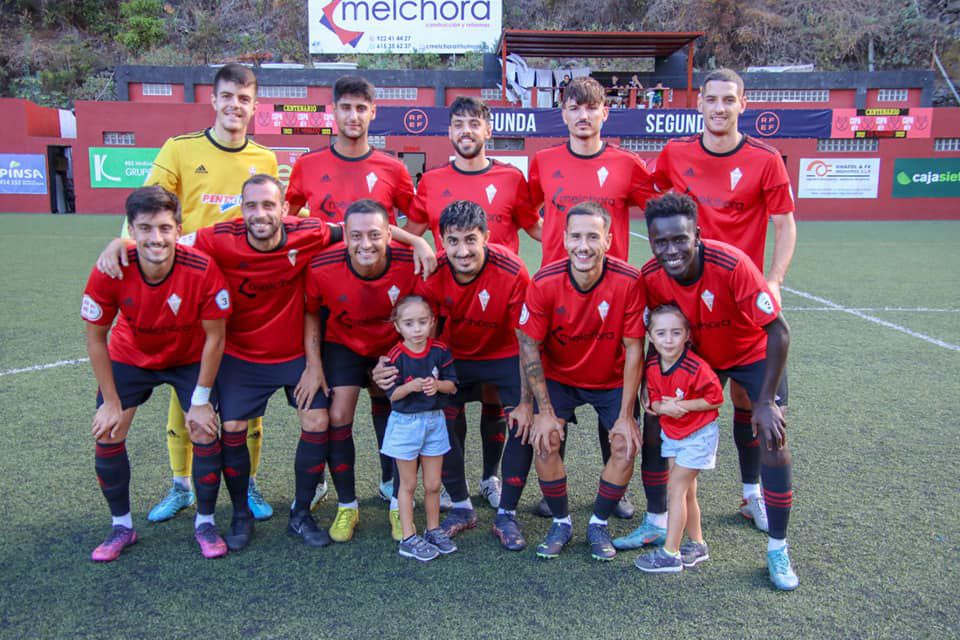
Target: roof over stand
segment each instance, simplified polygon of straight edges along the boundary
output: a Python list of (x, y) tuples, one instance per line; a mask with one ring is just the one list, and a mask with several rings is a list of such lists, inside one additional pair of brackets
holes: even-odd
[(502, 79), (503, 95), (506, 100), (506, 59), (508, 55), (514, 53), (527, 57), (561, 58), (565, 57), (590, 58), (659, 58), (669, 56), (685, 47), (688, 47), (686, 106), (691, 106), (694, 43), (705, 32), (615, 32), (527, 30), (505, 29), (502, 33), (497, 49), (502, 61)]

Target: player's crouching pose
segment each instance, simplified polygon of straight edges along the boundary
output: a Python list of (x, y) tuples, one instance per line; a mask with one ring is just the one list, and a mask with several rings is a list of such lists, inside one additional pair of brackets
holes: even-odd
[(226, 318), (231, 314), (231, 302), (224, 276), (209, 257), (189, 247), (177, 246), (182, 222), (177, 197), (158, 186), (136, 189), (126, 200), (126, 218), (135, 247), (130, 248), (124, 279), (113, 279), (93, 269), (82, 300), (81, 315), (87, 322), (87, 348), (99, 389), (92, 433), (96, 441), (95, 472), (113, 517), (113, 527), (107, 539), (92, 552), (93, 561), (108, 562), (117, 559), (124, 548), (136, 542), (129, 506), (130, 465), (124, 442), (138, 406), (147, 400), (155, 387), (165, 383), (173, 386), (182, 406), (191, 407), (186, 415), (194, 450), (193, 478), (197, 494), (196, 537), (206, 557), (218, 557), (228, 552), (214, 525), (214, 509), (220, 484), (221, 456), (216, 415), (209, 399), (224, 349)]
[(573, 533), (568, 509), (565, 466), (559, 448), (577, 407), (589, 403), (597, 412), (600, 425), (609, 431), (612, 454), (602, 472), (587, 535), (592, 558), (610, 561), (616, 554), (606, 524), (631, 479), (641, 440), (637, 422), (637, 395), (640, 383), (644, 332), (642, 314), (645, 298), (639, 271), (623, 261), (606, 255), (611, 243), (610, 216), (604, 208), (593, 202), (582, 202), (567, 210), (564, 241), (569, 258), (543, 266), (528, 287), (524, 311), (519, 319), (520, 359), (527, 384), (516, 412), (524, 430), (530, 422), (530, 394), (537, 403), (537, 414), (533, 419), (530, 440), (537, 455), (535, 459), (541, 488), (555, 520), (545, 539), (537, 548), (538, 557), (556, 558)]
[[(441, 475), (443, 456), (451, 449), (443, 410), (450, 396), (457, 391), (453, 357), (445, 345), (433, 340), (434, 316), (428, 303), (420, 296), (408, 296), (397, 303), (393, 314), (394, 326), (403, 339), (389, 352), (389, 363), (399, 371), (396, 380), (388, 394), (392, 407), (381, 452), (396, 460), (400, 481), (396, 496), (403, 533), (399, 546), (399, 555), (428, 562), (441, 554), (453, 553), (458, 549), (439, 524)], [(424, 503), (427, 524), (424, 537), (417, 536), (412, 511), (418, 464), (423, 467)]]
[[(786, 365), (790, 330), (780, 311), (780, 306), (760, 271), (743, 251), (725, 243), (701, 239), (695, 202), (688, 196), (671, 193), (648, 203), (645, 211), (649, 240), (654, 257), (642, 269), (648, 304), (652, 307), (668, 302), (675, 303), (691, 323), (693, 343), (699, 354), (716, 372), (722, 384), (729, 378), (738, 382), (746, 391), (753, 405), (752, 425), (760, 440), (761, 475), (769, 525), (767, 561), (771, 580), (778, 589), (791, 590), (798, 586), (798, 579), (792, 568), (787, 550), (786, 531), (793, 500), (791, 455), (787, 442), (786, 423), (781, 407), (787, 403), (787, 389), (783, 373)], [(645, 424), (644, 440), (659, 441), (659, 430), (648, 430)]]
[[(660, 416), (662, 444), (661, 455), (670, 461), (668, 488), (668, 519), (666, 541), (662, 547), (638, 558), (634, 564), (644, 572), (677, 572), (709, 559), (708, 549), (702, 535), (699, 505), (697, 499), (697, 476), (701, 469), (714, 469), (719, 436), (718, 409), (722, 404), (722, 387), (714, 371), (690, 349), (690, 330), (688, 320), (674, 304), (663, 304), (651, 311), (647, 320), (649, 337), (656, 353), (648, 357), (645, 366), (645, 378), (650, 410)], [(687, 543), (679, 544), (685, 529), (690, 539)]]

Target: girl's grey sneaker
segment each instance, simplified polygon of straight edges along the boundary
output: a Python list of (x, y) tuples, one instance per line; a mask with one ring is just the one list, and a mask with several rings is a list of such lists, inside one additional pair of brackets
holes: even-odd
[(400, 542), (399, 547), (399, 555), (403, 557), (412, 558), (422, 562), (426, 562), (434, 559), (440, 555), (440, 551), (432, 544), (428, 542), (422, 537), (418, 535), (414, 535), (409, 538)]
[(706, 543), (700, 543), (688, 541), (680, 545), (679, 550), (681, 554), (682, 564), (684, 568), (689, 568), (709, 559), (708, 547)]
[(682, 560), (680, 556), (674, 556), (666, 552), (663, 547), (658, 547), (656, 550), (640, 556), (635, 561), (635, 566), (642, 571), (655, 573), (672, 572), (681, 572), (683, 568)]
[(442, 528), (439, 527), (425, 532), (424, 539), (438, 550), (440, 554), (449, 554), (457, 551), (457, 547), (454, 543)]

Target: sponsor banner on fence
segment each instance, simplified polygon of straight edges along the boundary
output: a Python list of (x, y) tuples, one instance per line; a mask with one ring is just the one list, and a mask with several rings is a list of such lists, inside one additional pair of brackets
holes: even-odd
[[(666, 138), (694, 135), (703, 129), (702, 116), (694, 110), (656, 110), (618, 109), (611, 111), (603, 129), (604, 137), (620, 137)], [(759, 138), (823, 138), (830, 136), (831, 110), (816, 110), (787, 109), (782, 110), (747, 110), (739, 119), (740, 131)], [(331, 105), (260, 104), (257, 109), (256, 133), (280, 135), (325, 135), (336, 134)], [(369, 133), (373, 135), (396, 136), (447, 136), (449, 109), (442, 107), (394, 107), (382, 106), (377, 109), (377, 118), (370, 123)], [(493, 134), (499, 136), (567, 138), (569, 132), (561, 117), (559, 109), (498, 109), (492, 109)]]
[(931, 136), (933, 112), (933, 108), (868, 108), (864, 109), (834, 109), (830, 137), (835, 138), (927, 138)]
[(300, 155), (309, 151), (307, 147), (272, 147), (271, 149), (276, 155), (278, 166), (278, 177), (286, 188), (288, 185), (293, 166)]
[(896, 198), (916, 198), (920, 197), (951, 198), (960, 197), (960, 158), (900, 158), (895, 160), (893, 178), (892, 196)]
[(312, 54), (372, 53), (460, 53), (470, 51), (494, 50), (501, 33), (502, 13), (501, 0), (308, 0), (308, 27), (309, 49)]
[(43, 154), (0, 154), (0, 194), (41, 195), (47, 193), (46, 158)]
[(158, 148), (106, 147), (90, 147), (89, 151), (90, 173), (90, 188), (136, 188), (143, 185), (150, 172), (154, 160), (159, 150)]
[(833, 199), (876, 198), (878, 190), (880, 158), (801, 158), (798, 186), (798, 197), (812, 199)]

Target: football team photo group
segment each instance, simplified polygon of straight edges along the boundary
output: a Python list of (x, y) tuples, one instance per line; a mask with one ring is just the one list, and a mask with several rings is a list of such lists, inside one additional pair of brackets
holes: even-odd
[[(459, 96), (449, 105), (450, 162), (426, 171), (414, 182), (403, 162), (373, 147), (367, 133), (377, 111), (375, 87), (361, 75), (343, 75), (332, 88), (337, 135), (332, 145), (300, 155), (284, 185), (274, 152), (247, 137), (256, 106), (257, 77), (246, 65), (226, 64), (213, 80), (213, 126), (166, 140), (144, 184), (127, 197), (124, 226), (91, 263), (80, 310), (97, 393), (92, 423), (95, 474), (110, 514), (91, 560), (122, 564), (144, 514), (131, 513), (131, 494), (144, 493), (125, 445), (131, 429), (147, 432), (157, 448), (165, 430), (170, 469), (169, 490), (154, 498), (146, 518), (154, 540), (177, 514), (194, 516), (192, 548), (207, 558), (273, 553), (258, 541), (257, 522), (283, 516), (291, 544), (317, 548), (350, 543), (373, 507), (358, 495), (356, 429), (376, 433), (380, 498), (391, 529), (382, 551), (425, 563), (456, 552), (464, 536), (483, 536), (507, 558), (528, 555), (562, 564), (565, 555), (583, 553), (600, 562), (625, 554), (641, 573), (679, 573), (709, 561), (711, 530), (701, 526), (700, 472), (739, 475), (742, 492), (704, 510), (735, 514), (757, 530), (756, 544), (742, 550), (780, 591), (799, 587), (787, 542), (793, 490), (787, 370), (791, 333), (780, 297), (797, 242), (794, 197), (783, 159), (775, 148), (742, 132), (737, 121), (747, 107), (743, 79), (730, 69), (705, 74), (696, 101), (704, 126), (697, 135), (671, 139), (653, 163), (605, 141), (601, 132), (609, 114), (604, 86), (589, 76), (570, 79), (557, 99), (569, 140), (535, 153), (527, 172), (489, 157), (491, 110), (478, 96)], [(577, 410), (596, 415), (596, 488), (589, 520), (575, 522), (567, 488), (568, 440), (577, 429)], [(260, 481), (267, 405), (281, 404), (280, 389), (299, 424), (290, 488)], [(135, 418), (138, 410), (158, 387), (169, 407), (166, 426)], [(517, 509), (524, 491), (535, 494), (538, 514), (551, 520), (545, 537), (525, 534), (533, 514)], [(631, 208), (653, 257), (631, 256)], [(230, 497), (229, 522), (214, 519), (221, 490)], [(473, 491), (466, 476), (470, 454), (483, 471)], [(541, 252), (539, 264), (524, 264), (520, 240)], [(466, 404), (480, 402), (479, 425), (468, 425)], [(327, 522), (317, 507), (335, 495), (335, 515)], [(737, 461), (716, 455), (721, 441), (732, 441)], [(233, 207), (205, 194), (236, 194)], [(357, 409), (363, 394), (369, 397), (369, 419)], [(720, 423), (720, 409), (727, 402), (732, 423)]]

